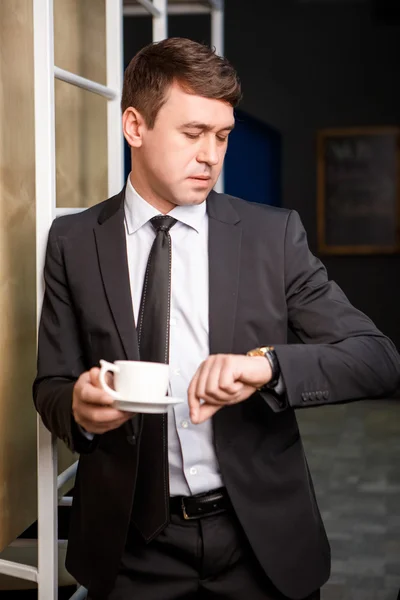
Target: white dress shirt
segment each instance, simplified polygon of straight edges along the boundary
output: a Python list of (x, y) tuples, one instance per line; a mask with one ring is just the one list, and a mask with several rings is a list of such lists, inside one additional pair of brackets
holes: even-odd
[[(212, 419), (195, 426), (190, 421), (187, 397), (188, 386), (198, 367), (209, 355), (208, 302), (209, 294), (208, 271), (208, 217), (206, 211), (206, 201), (199, 205), (189, 206), (177, 206), (168, 214), (178, 220), (170, 230), (172, 249), (170, 327), (170, 342), (169, 357), (170, 371), (169, 396), (184, 398), (184, 403), (169, 408), (168, 419), (168, 443), (170, 495), (190, 495), (215, 489), (223, 485), (213, 443)], [(135, 321), (138, 316), (143, 284), (149, 253), (156, 234), (149, 220), (160, 213), (140, 196), (133, 187), (128, 176), (125, 199), (125, 215), (127, 250), (131, 291)]]

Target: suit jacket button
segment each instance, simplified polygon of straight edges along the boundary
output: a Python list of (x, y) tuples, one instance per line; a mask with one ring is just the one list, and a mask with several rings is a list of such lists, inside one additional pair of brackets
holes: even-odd
[(317, 391), (316, 394), (317, 399), (320, 401), (323, 399), (323, 395), (322, 391)]
[(310, 392), (310, 399), (311, 401), (315, 401), (316, 397), (316, 393), (314, 392)]
[(329, 393), (326, 389), (324, 392), (323, 390), (323, 398), (326, 399), (329, 397)]
[(301, 397), (302, 395), (302, 401), (305, 402), (307, 401), (307, 394), (306, 392), (302, 392)]

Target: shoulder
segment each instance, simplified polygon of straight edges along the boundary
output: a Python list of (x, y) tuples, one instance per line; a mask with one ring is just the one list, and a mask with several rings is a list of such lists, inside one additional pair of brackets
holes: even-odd
[(223, 211), (223, 206), (236, 213), (238, 219), (244, 227), (248, 226), (254, 228), (268, 228), (268, 230), (278, 228), (282, 231), (286, 228), (289, 220), (292, 215), (298, 215), (292, 210), (254, 202), (250, 202), (244, 199), (226, 194), (220, 194), (214, 193), (211, 199), (214, 206), (219, 205)]
[(123, 198), (123, 191), (118, 194), (110, 198), (91, 207), (72, 214), (65, 215), (58, 217), (53, 221), (50, 232), (50, 236), (61, 237), (69, 237), (80, 234), (92, 229), (102, 220), (103, 215), (110, 215), (116, 212), (122, 206)]
[(287, 219), (291, 211), (288, 209), (255, 202), (251, 202), (244, 199), (224, 194), (220, 195), (233, 206), (240, 216), (259, 218), (271, 218), (279, 220), (283, 220)]

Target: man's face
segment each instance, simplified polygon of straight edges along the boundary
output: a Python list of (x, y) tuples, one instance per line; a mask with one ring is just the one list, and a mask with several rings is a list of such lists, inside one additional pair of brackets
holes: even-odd
[[(153, 129), (148, 129), (143, 122), (141, 129), (141, 144), (134, 153), (132, 165), (133, 184), (137, 179), (143, 192), (143, 186), (149, 188), (150, 195), (174, 205), (186, 205), (199, 204), (204, 201), (217, 180), (221, 170), (227, 147), (228, 135), (234, 125), (233, 107), (225, 102), (186, 93), (175, 83), (168, 91), (167, 100), (158, 113)], [(139, 162), (135, 166), (135, 158)]]

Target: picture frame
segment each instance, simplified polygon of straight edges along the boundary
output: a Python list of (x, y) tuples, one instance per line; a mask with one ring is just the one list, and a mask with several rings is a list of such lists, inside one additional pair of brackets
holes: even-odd
[(390, 254), (400, 252), (400, 127), (359, 127), (355, 128), (324, 129), (317, 132), (317, 209), (318, 251), (322, 254)]

